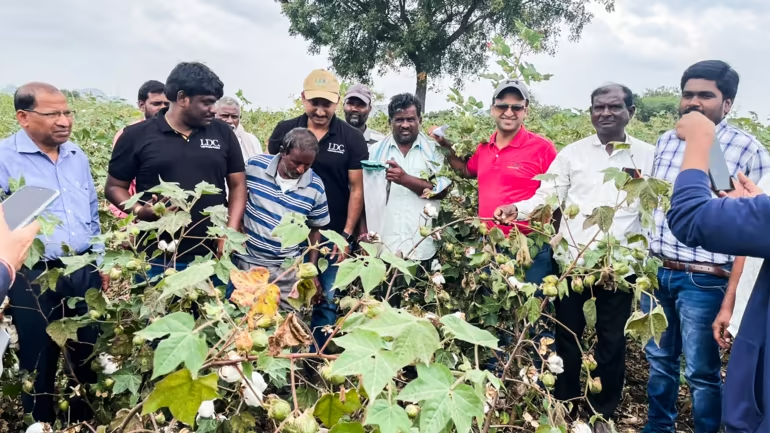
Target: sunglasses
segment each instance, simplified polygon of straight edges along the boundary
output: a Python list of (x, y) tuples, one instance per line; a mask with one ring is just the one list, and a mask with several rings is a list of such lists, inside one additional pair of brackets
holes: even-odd
[(525, 108), (525, 106), (520, 104), (503, 104), (499, 103), (501, 104), (494, 104), (494, 107), (504, 113), (508, 111), (509, 109), (516, 113), (523, 111)]

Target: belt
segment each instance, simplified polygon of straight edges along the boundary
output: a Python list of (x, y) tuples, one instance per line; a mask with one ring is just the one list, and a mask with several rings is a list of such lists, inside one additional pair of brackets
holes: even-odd
[(718, 265), (706, 263), (692, 262), (683, 262), (671, 260), (667, 260), (663, 259), (663, 267), (668, 269), (687, 272), (711, 275), (727, 279), (730, 277), (731, 272), (723, 268), (723, 265)]

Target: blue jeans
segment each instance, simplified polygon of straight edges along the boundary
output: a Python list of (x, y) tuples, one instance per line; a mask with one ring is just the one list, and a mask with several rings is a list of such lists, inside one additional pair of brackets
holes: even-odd
[[(648, 400), (649, 404), (648, 423), (643, 431), (651, 433), (674, 432), (675, 421), (677, 414), (676, 404), (680, 380), (680, 354), (685, 353), (685, 376), (691, 391), (696, 433), (715, 433), (720, 429), (722, 409), (722, 382), (720, 373), (721, 365), (719, 348), (713, 337), (712, 324), (718, 314), (725, 292), (728, 280), (710, 275), (671, 270), (661, 267), (658, 271), (659, 288), (655, 294), (667, 317), (668, 326), (661, 339), (659, 348), (652, 339), (647, 344), (645, 349), (650, 368), (648, 387)], [(641, 302), (642, 311), (648, 312), (654, 307), (649, 296), (643, 296)]]
[(323, 292), (323, 296), (318, 304), (314, 305), (311, 318), (311, 328), (314, 340), (318, 347), (311, 345), (310, 351), (314, 353), (324, 345), (329, 337), (328, 333), (324, 332), (324, 327), (334, 325), (337, 319), (338, 306), (335, 302), (335, 297), (339, 290), (332, 290), (337, 275), (338, 267), (329, 256), (324, 257), (329, 263), (327, 269), (318, 276)]

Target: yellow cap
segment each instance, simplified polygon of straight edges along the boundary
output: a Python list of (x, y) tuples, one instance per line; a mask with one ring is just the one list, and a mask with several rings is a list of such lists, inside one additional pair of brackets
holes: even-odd
[(340, 84), (336, 77), (329, 71), (322, 69), (318, 69), (311, 72), (304, 81), (303, 90), (305, 99), (313, 99), (320, 98), (325, 99), (333, 103), (337, 103), (340, 98)]

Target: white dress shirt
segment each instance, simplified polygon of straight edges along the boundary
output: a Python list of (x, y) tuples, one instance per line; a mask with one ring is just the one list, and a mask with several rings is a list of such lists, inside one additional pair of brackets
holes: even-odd
[[(584, 231), (583, 223), (595, 208), (602, 206), (616, 207), (618, 203), (625, 199), (625, 192), (619, 193), (613, 181), (605, 183), (602, 171), (610, 167), (621, 169), (629, 168), (641, 170), (643, 176), (651, 176), (655, 150), (653, 146), (627, 135), (626, 143), (630, 145), (629, 149), (614, 150), (610, 156), (596, 134), (569, 145), (559, 152), (547, 172), (557, 176), (554, 180), (542, 181), (540, 187), (532, 198), (516, 204), (520, 218), (526, 217), (539, 206), (545, 204), (550, 196), (556, 194), (560, 203), (565, 203), (565, 208), (572, 204), (577, 205), (581, 211), (572, 220), (562, 216), (560, 231), (569, 244), (569, 255), (564, 251), (557, 249), (556, 256), (561, 260), (574, 260), (580, 251), (574, 245), (586, 245), (600, 229), (595, 225)], [(643, 234), (638, 201), (630, 206), (624, 205), (616, 211), (610, 231), (613, 237), (624, 245), (627, 243), (626, 234)], [(604, 237), (604, 232), (596, 237), (597, 241)]]

